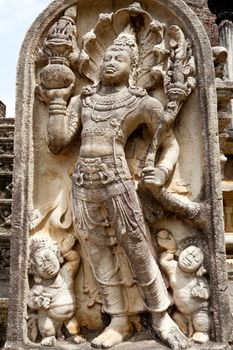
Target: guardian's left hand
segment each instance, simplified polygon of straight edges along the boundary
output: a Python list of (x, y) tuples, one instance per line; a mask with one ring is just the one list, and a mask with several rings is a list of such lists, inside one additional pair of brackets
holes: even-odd
[(148, 189), (152, 189), (156, 187), (160, 187), (164, 185), (166, 181), (166, 171), (162, 168), (157, 167), (153, 168), (151, 167), (147, 167), (142, 170), (141, 178), (142, 182)]

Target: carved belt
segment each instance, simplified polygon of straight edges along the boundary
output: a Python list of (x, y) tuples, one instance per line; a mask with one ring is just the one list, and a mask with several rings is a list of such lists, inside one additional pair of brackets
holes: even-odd
[(114, 129), (106, 128), (101, 128), (94, 127), (90, 128), (84, 128), (82, 131), (82, 138), (86, 136), (94, 135), (99, 136), (103, 136), (111, 138), (115, 137), (116, 133)]
[(125, 193), (130, 187), (134, 187), (134, 185), (131, 180), (126, 180), (124, 184), (120, 182), (108, 185), (108, 186), (100, 188), (87, 188), (76, 186), (73, 183), (72, 194), (74, 199), (87, 201), (88, 202), (97, 202), (104, 201), (108, 199)]
[[(121, 142), (125, 144), (126, 140), (122, 132), (123, 131), (119, 132), (118, 128), (119, 124), (120, 123), (114, 124), (114, 120), (112, 120), (111, 125), (113, 125), (113, 129), (109, 128), (105, 127), (105, 128), (92, 127), (88, 128), (84, 128), (82, 131), (82, 138), (86, 137), (87, 136), (94, 136), (92, 135), (99, 136), (103, 136), (112, 140), (114, 140), (113, 139)], [(117, 126), (117, 130), (115, 129)]]
[(132, 178), (128, 169), (126, 161), (123, 157), (117, 157), (114, 160), (113, 156), (103, 156), (105, 157), (89, 158), (80, 158), (77, 164), (76, 168), (72, 177), (73, 179), (73, 183), (80, 187), (90, 188), (103, 187), (106, 185), (118, 180), (121, 178), (126, 179)]

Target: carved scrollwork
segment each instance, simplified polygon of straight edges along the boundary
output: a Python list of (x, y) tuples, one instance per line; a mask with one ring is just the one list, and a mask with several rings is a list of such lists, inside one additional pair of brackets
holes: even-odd
[(0, 271), (2, 271), (6, 273), (6, 271), (9, 271), (10, 267), (10, 246), (6, 247), (5, 244), (3, 246), (0, 241)]
[(11, 174), (13, 170), (13, 166), (12, 162), (9, 162), (9, 160), (5, 160), (5, 161), (0, 160), (0, 174), (2, 173), (6, 173)]
[(1, 143), (0, 146), (0, 155), (13, 155), (13, 143)]
[(3, 199), (8, 199), (12, 197), (12, 184), (11, 179), (7, 179), (9, 180), (5, 182), (3, 187), (1, 186), (3, 188), (0, 188), (0, 198)]
[(5, 128), (0, 128), (0, 138), (13, 138), (14, 136), (14, 131), (13, 129), (9, 130)]
[(1, 206), (0, 209), (0, 227), (7, 229), (11, 228), (12, 216), (11, 211), (11, 207), (9, 206)]
[(172, 25), (169, 30), (168, 34), (170, 39), (169, 44), (169, 53), (168, 64), (165, 76), (164, 77), (164, 83), (165, 93), (168, 99), (166, 108), (165, 113), (165, 119), (168, 124), (172, 123), (175, 119), (182, 104), (186, 99), (194, 88), (196, 84), (195, 74), (196, 72), (194, 57), (192, 53), (192, 48), (190, 40), (185, 38), (184, 34), (180, 28), (176, 25)]

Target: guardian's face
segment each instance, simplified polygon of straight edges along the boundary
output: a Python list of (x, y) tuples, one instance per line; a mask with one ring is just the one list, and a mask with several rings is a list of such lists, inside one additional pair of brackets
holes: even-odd
[(178, 262), (181, 269), (185, 272), (191, 272), (189, 273), (195, 272), (199, 269), (203, 262), (203, 254), (200, 248), (199, 248), (195, 246), (189, 246), (188, 248), (184, 249), (181, 253), (179, 257), (179, 261)]
[(60, 267), (60, 265), (56, 255), (52, 250), (45, 248), (44, 248), (35, 253), (34, 259), (36, 267), (36, 272), (37, 270), (38, 275), (44, 279), (49, 279), (54, 277), (58, 274)]
[(100, 68), (100, 78), (103, 84), (108, 85), (114, 85), (127, 84), (128, 82), (131, 67), (130, 66), (131, 62), (130, 55), (126, 50), (124, 51), (119, 51), (121, 50), (116, 51), (110, 48), (104, 55)]

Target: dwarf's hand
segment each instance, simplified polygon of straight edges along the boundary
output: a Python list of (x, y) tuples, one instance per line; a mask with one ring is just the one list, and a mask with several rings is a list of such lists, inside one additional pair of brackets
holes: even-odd
[(51, 301), (51, 295), (48, 293), (42, 293), (40, 297), (39, 296), (40, 301), (40, 305), (46, 309), (48, 309), (50, 305)]
[(194, 298), (198, 298), (204, 300), (208, 300), (209, 296), (209, 290), (207, 285), (203, 283), (204, 284), (199, 284), (193, 287), (191, 291), (191, 296)]
[(164, 249), (172, 253), (174, 253), (175, 252), (177, 248), (176, 246), (176, 242), (174, 238), (170, 232), (166, 230), (162, 230), (157, 233), (157, 242), (159, 247)]
[(69, 252), (70, 252), (73, 247), (75, 243), (75, 239), (74, 235), (70, 234), (68, 235), (64, 238), (62, 240), (60, 244), (60, 249), (63, 256), (64, 256)]

